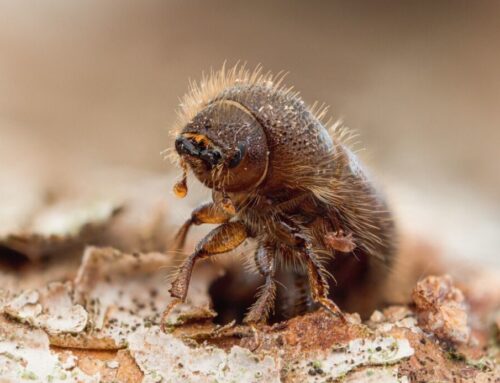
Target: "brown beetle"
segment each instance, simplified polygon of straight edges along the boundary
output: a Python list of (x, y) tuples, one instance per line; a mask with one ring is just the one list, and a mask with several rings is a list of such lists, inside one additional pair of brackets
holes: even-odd
[[(251, 72), (240, 66), (227, 71), (223, 69), (203, 79), (199, 86), (193, 83), (181, 106), (179, 130), (176, 134), (175, 147), (184, 171), (182, 180), (173, 188), (180, 197), (187, 194), (186, 173), (190, 169), (203, 184), (212, 189), (213, 201), (196, 208), (176, 236), (176, 247), (182, 250), (190, 226), (207, 223), (220, 224), (198, 243), (194, 252), (181, 265), (170, 289), (172, 297), (185, 301), (193, 266), (196, 261), (235, 249), (249, 237), (257, 241), (254, 259), (257, 269), (264, 279), (264, 284), (255, 303), (245, 317), (245, 322), (253, 323), (265, 320), (273, 307), (276, 291), (276, 271), (281, 264), (289, 262), (301, 264), (307, 272), (312, 300), (336, 315), (343, 317), (339, 308), (330, 298), (328, 275), (335, 263), (344, 269), (345, 279), (354, 279), (352, 262), (362, 264), (370, 292), (376, 291), (393, 261), (395, 231), (392, 217), (383, 198), (370, 181), (354, 154), (345, 144), (347, 134), (338, 126), (329, 133), (322, 121), (325, 109), (307, 107), (298, 94), (282, 86), (282, 78), (262, 73), (259, 68)], [(377, 274), (377, 279), (371, 279), (370, 274)]]

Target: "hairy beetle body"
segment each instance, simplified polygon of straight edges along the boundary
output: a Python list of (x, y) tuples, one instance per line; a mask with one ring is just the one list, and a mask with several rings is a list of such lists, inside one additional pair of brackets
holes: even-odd
[[(194, 86), (182, 105), (180, 126), (175, 145), (184, 169), (190, 169), (202, 183), (213, 190), (213, 202), (196, 209), (178, 234), (176, 247), (182, 248), (191, 224), (212, 223), (222, 224), (199, 243), (195, 251), (181, 266), (170, 291), (175, 298), (185, 299), (192, 268), (197, 260), (234, 249), (248, 237), (258, 241), (253, 262), (265, 281), (259, 297), (246, 316), (246, 322), (256, 322), (265, 319), (272, 308), (277, 289), (276, 280), (284, 265), (293, 264), (302, 266), (309, 281), (309, 293), (314, 302), (341, 316), (341, 312), (331, 298), (340, 292), (362, 294), (359, 303), (374, 294), (382, 284), (394, 257), (395, 228), (384, 199), (374, 186), (355, 156), (346, 144), (346, 134), (339, 128), (329, 132), (321, 120), (324, 110), (315, 111), (307, 107), (298, 94), (282, 87), (280, 79), (255, 71), (250, 73), (240, 67), (227, 72), (223, 70), (204, 80), (200, 86)], [(330, 290), (328, 274), (336, 276), (337, 284)]]

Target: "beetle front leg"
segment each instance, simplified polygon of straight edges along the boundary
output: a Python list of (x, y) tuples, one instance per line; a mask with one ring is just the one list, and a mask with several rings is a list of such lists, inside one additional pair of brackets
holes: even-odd
[(184, 248), (188, 232), (193, 225), (226, 223), (230, 220), (231, 216), (228, 212), (214, 202), (208, 202), (199, 206), (192, 211), (191, 216), (181, 227), (174, 238), (172, 250), (180, 251)]
[(180, 267), (177, 275), (173, 282), (169, 291), (173, 298), (177, 298), (184, 302), (186, 298), (189, 284), (193, 268), (197, 260), (207, 258), (213, 255), (224, 253), (232, 250), (239, 246), (248, 236), (246, 226), (242, 223), (238, 221), (223, 224), (214, 229), (198, 243), (195, 250), (184, 262)]

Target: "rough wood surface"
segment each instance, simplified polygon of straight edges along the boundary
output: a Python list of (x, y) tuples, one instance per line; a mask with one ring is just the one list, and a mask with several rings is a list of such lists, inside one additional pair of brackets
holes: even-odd
[[(67, 247), (49, 250), (48, 257), (33, 261), (7, 249), (1, 249), (0, 288), (0, 382), (341, 382), (497, 382), (500, 378), (498, 345), (500, 285), (494, 271), (465, 269), (440, 261), (439, 250), (414, 236), (403, 240), (401, 262), (397, 265), (387, 289), (386, 298), (393, 305), (381, 307), (363, 322), (356, 313), (347, 314), (348, 322), (344, 324), (322, 310), (296, 317), (284, 322), (252, 328), (236, 324), (222, 326), (216, 323), (209, 288), (214, 280), (242, 264), (235, 262), (202, 263), (195, 271), (186, 304), (175, 306), (168, 316), (162, 317), (163, 310), (171, 301), (168, 293), (169, 276), (178, 264), (178, 255), (166, 251), (174, 228), (189, 211), (184, 205), (175, 205), (176, 214), (158, 197), (164, 194), (164, 182), (142, 179), (133, 195), (121, 199), (122, 209), (111, 218), (104, 221), (97, 244), (106, 245), (81, 247), (83, 232), (78, 230)], [(107, 196), (117, 196), (116, 189)], [(445, 270), (454, 276), (441, 275)], [(61, 214), (73, 214), (71, 209)]]

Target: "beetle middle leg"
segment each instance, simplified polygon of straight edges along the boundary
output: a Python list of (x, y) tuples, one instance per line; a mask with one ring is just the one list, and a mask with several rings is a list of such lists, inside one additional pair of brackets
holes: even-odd
[(239, 246), (248, 236), (246, 226), (241, 222), (237, 221), (222, 224), (214, 229), (198, 243), (194, 252), (190, 256), (186, 258), (184, 262), (180, 267), (177, 275), (173, 282), (169, 291), (173, 298), (177, 298), (184, 302), (186, 298), (191, 274), (196, 261), (202, 259), (207, 258), (213, 255), (224, 253), (232, 250)]
[(245, 317), (244, 323), (255, 323), (267, 320), (270, 311), (273, 307), (276, 293), (276, 283), (274, 279), (276, 269), (275, 266), (275, 246), (269, 243), (264, 243), (259, 245), (255, 253), (255, 261), (257, 268), (261, 275), (265, 277), (265, 282), (261, 289), (257, 300), (253, 305)]

